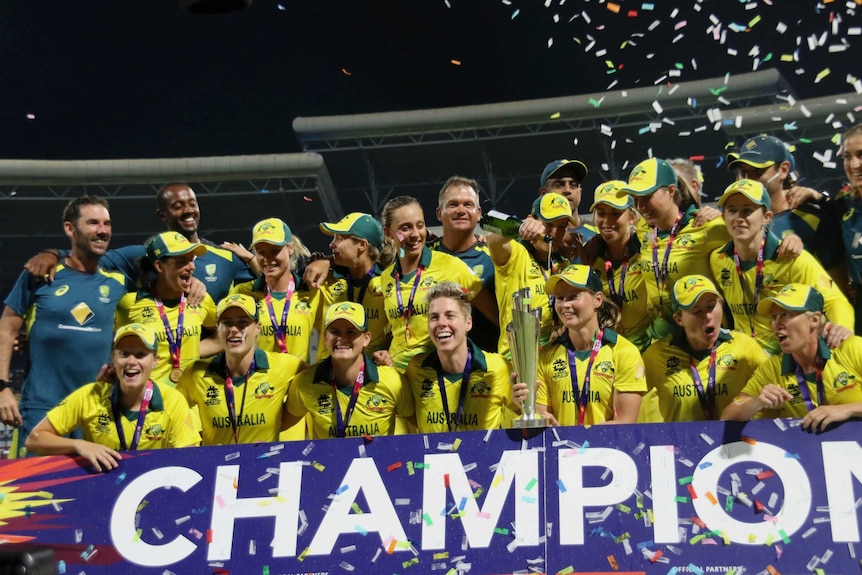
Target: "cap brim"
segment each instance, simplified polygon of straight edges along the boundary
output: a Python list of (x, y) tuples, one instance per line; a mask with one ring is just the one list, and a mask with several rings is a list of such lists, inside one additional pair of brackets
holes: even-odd
[(678, 299), (676, 299), (677, 303), (677, 309), (685, 311), (689, 310), (696, 305), (700, 298), (707, 294), (712, 294), (718, 297), (722, 296), (715, 290), (708, 288), (703, 288), (695, 295), (690, 304), (685, 306), (680, 303)]
[(749, 159), (745, 159), (736, 154), (729, 154), (725, 157), (728, 163), (728, 169), (732, 169), (741, 164), (759, 169), (766, 168), (775, 164), (776, 162), (772, 160), (760, 162), (753, 161)]
[(589, 211), (592, 212), (598, 205), (602, 204), (607, 205), (621, 211), (627, 210), (630, 206), (629, 202), (619, 205), (608, 200), (597, 200), (590, 206)]

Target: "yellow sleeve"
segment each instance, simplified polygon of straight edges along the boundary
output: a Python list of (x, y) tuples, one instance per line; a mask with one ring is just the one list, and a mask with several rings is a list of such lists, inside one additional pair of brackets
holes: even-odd
[(163, 396), (170, 426), (167, 431), (169, 447), (178, 448), (197, 446), (201, 443), (200, 433), (196, 430), (188, 403), (181, 394), (174, 389), (166, 386), (160, 386), (160, 390)]
[(88, 384), (74, 391), (65, 398), (55, 407), (48, 412), (46, 416), (49, 421), (59, 435), (66, 435), (81, 426), (81, 422), (86, 404), (87, 398), (93, 388), (93, 384)]

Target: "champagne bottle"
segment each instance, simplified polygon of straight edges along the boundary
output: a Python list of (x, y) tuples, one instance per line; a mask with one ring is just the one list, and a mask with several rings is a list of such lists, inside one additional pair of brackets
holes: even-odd
[(519, 236), (519, 231), (522, 221), (515, 216), (510, 215), (494, 210), (490, 210), (484, 213), (479, 222), (480, 227), (487, 232), (497, 234), (509, 239), (517, 239)]

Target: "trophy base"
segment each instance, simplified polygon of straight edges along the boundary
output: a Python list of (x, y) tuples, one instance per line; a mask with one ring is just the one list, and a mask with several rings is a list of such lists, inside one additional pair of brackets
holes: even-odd
[(521, 417), (517, 418), (512, 421), (512, 428), (521, 429), (531, 429), (549, 427), (548, 419), (540, 416), (533, 416), (535, 417), (527, 418)]

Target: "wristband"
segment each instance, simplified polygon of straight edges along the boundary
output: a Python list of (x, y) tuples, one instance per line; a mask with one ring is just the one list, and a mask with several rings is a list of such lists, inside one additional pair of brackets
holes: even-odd
[(8, 388), (11, 388), (12, 386), (10, 381), (4, 379), (0, 379), (0, 392), (1, 392)]

